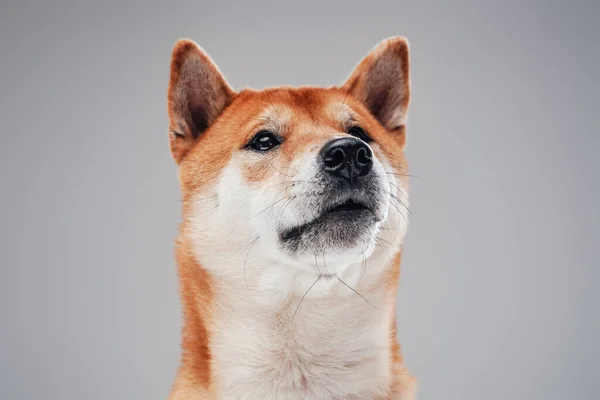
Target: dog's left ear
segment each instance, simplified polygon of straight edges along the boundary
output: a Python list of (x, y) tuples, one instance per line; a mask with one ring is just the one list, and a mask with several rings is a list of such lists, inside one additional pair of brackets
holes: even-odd
[(375, 118), (388, 130), (396, 130), (404, 126), (410, 98), (409, 53), (408, 41), (402, 37), (394, 37), (386, 40), (377, 45), (361, 62), (356, 68), (350, 77), (341, 87), (358, 100), (362, 102)]

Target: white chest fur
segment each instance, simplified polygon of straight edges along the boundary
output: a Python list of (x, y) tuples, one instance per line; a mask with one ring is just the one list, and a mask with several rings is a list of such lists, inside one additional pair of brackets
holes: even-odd
[[(213, 336), (211, 342), (213, 376), (220, 398), (226, 400), (259, 399), (263, 400), (276, 399), (370, 399), (385, 394), (390, 382), (390, 363), (389, 310), (375, 308), (354, 293), (340, 293), (351, 290), (341, 286), (339, 296), (330, 296), (326, 298), (305, 298), (294, 317), (299, 298), (295, 297), (279, 310), (266, 308), (264, 304), (255, 303), (250, 296), (242, 302), (243, 293), (224, 296), (216, 301)], [(321, 281), (312, 289), (318, 292)], [(323, 286), (332, 284), (323, 282)]]

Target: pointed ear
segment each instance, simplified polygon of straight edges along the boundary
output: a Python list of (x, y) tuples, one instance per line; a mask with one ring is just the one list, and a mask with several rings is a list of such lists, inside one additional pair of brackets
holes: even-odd
[(364, 104), (376, 119), (388, 130), (395, 130), (405, 125), (410, 95), (409, 56), (409, 48), (408, 41), (402, 37), (393, 37), (378, 44), (359, 64), (342, 88)]
[(202, 134), (217, 118), (220, 114), (231, 102), (235, 93), (210, 58), (197, 44), (190, 40), (179, 40), (174, 47), (171, 62), (170, 79), (168, 89), (169, 137), (171, 150), (176, 163), (180, 162)]

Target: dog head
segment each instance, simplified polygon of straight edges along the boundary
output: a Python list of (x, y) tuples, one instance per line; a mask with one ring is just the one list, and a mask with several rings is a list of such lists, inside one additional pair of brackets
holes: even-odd
[(407, 194), (406, 165), (404, 154), (406, 117), (410, 94), (408, 44), (404, 38), (391, 38), (376, 46), (341, 87), (319, 88), (311, 87), (234, 91), (205, 52), (190, 40), (178, 41), (173, 52), (168, 97), (170, 148), (179, 168), (184, 205), (184, 235), (192, 240), (198, 257), (205, 258), (211, 253), (211, 261), (203, 260), (218, 272), (217, 260), (226, 261), (236, 257), (248, 257), (243, 253), (256, 245), (265, 259), (277, 262), (280, 267), (315, 272), (317, 257), (330, 266), (322, 275), (334, 274), (350, 263), (370, 257), (379, 248), (398, 245), (406, 228)]

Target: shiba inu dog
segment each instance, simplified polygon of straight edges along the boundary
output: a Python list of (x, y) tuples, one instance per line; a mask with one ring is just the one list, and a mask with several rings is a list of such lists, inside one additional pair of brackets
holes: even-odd
[(175, 400), (200, 399), (228, 400), (351, 399), (414, 399), (415, 383), (403, 364), (396, 338), (395, 300), (408, 213), (408, 176), (404, 150), (406, 139), (405, 126), (410, 94), (409, 49), (406, 39), (397, 36), (381, 42), (363, 59), (343, 85), (329, 88), (308, 87), (234, 91), (205, 52), (191, 40), (181, 40), (174, 46), (168, 91), (169, 136), (171, 152), (178, 166), (183, 202), (183, 220), (176, 244), (184, 322), (181, 363), (170, 399)]

